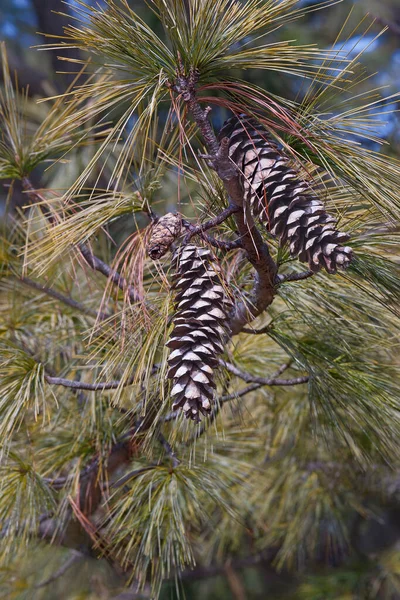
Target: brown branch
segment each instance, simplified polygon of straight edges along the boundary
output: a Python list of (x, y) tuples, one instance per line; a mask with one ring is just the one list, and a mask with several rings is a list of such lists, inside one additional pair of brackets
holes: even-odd
[[(254, 376), (249, 373), (242, 371), (232, 364), (222, 360), (219, 360), (219, 364), (236, 376), (248, 383), (259, 384), (263, 386), (294, 386), (309, 382), (309, 375), (295, 378), (285, 379), (281, 379), (275, 374), (272, 378), (267, 378)], [(285, 364), (280, 369), (278, 372), (279, 374), (289, 366)]]
[[(88, 383), (54, 376), (48, 373), (49, 374), (45, 374), (45, 379), (49, 384), (62, 386), (78, 390), (85, 390), (94, 391), (116, 389), (121, 386), (124, 387), (132, 385), (135, 380), (135, 376), (130, 377), (127, 381), (123, 383), (119, 380), (108, 382)], [(154, 375), (159, 369), (159, 364), (154, 364), (149, 375)]]
[(276, 279), (276, 283), (280, 285), (281, 284), (287, 282), (299, 281), (307, 279), (315, 275), (315, 272), (309, 270), (302, 273), (294, 273), (286, 275), (277, 275)]
[(206, 231), (222, 223), (230, 216), (240, 210), (239, 207), (231, 203), (230, 205), (213, 218), (198, 226), (194, 226), (184, 219), (183, 224), (184, 226), (189, 228), (189, 232), (184, 239), (184, 243), (187, 244), (194, 235), (200, 235)]
[(227, 251), (235, 249), (243, 248), (243, 245), (240, 239), (228, 241), (217, 239), (204, 232), (226, 220), (226, 218), (238, 210), (236, 206), (233, 206), (226, 209), (214, 218), (199, 226), (194, 225), (185, 219), (182, 219), (182, 224), (189, 232), (184, 239), (184, 243), (188, 243), (192, 237), (198, 235), (209, 244), (219, 249)]
[[(89, 383), (57, 377), (54, 377), (49, 375), (45, 375), (45, 379), (47, 383), (54, 385), (58, 385), (74, 389), (93, 391), (116, 389), (121, 386), (121, 381), (102, 382), (96, 383)], [(132, 384), (134, 380), (134, 376), (122, 384), (124, 387)]]
[(252, 392), (255, 391), (260, 388), (263, 387), (263, 384), (258, 383), (254, 383), (250, 385), (237, 392), (229, 394), (223, 396), (219, 399), (219, 403), (222, 404), (243, 397)]
[(182, 67), (177, 75), (175, 83), (172, 87), (182, 98), (186, 103), (204, 139), (212, 166), (223, 182), (227, 193), (230, 205), (236, 206), (238, 210), (234, 215), (242, 244), (246, 251), (248, 260), (254, 267), (256, 272), (255, 281), (252, 293), (248, 300), (237, 302), (231, 322), (232, 335), (239, 333), (245, 324), (251, 321), (259, 315), (272, 303), (275, 293), (275, 279), (277, 272), (277, 267), (269, 252), (268, 246), (264, 242), (260, 233), (256, 227), (250, 213), (249, 207), (244, 204), (244, 196), (239, 174), (236, 166), (229, 156), (228, 139), (224, 139), (219, 144), (208, 117), (209, 109), (202, 109), (196, 97), (196, 74), (184, 75)]
[[(271, 378), (260, 378), (254, 377), (255, 380), (251, 384), (239, 391), (229, 394), (225, 394), (218, 399), (218, 403), (214, 410), (208, 419), (215, 419), (219, 411), (219, 406), (227, 402), (235, 400), (244, 396), (265, 386), (293, 386), (308, 382), (310, 376), (290, 379), (280, 379), (279, 376), (290, 367), (291, 362), (284, 364), (275, 372)], [(169, 422), (177, 419), (182, 414), (180, 410), (172, 411), (163, 418), (163, 422)], [(202, 426), (194, 437), (193, 441), (202, 435), (206, 429)], [(240, 371), (231, 365), (235, 370), (235, 374)], [(225, 366), (224, 360), (219, 362)], [(253, 377), (246, 373), (246, 377)]]
[(132, 302), (136, 302), (137, 298), (135, 289), (131, 285), (127, 283), (126, 279), (122, 276), (116, 270), (111, 268), (110, 266), (94, 255), (90, 247), (83, 243), (80, 243), (78, 247), (86, 262), (92, 269), (101, 273), (107, 277), (113, 284), (123, 291), (127, 291), (129, 297)]
[(107, 319), (110, 315), (103, 312), (98, 312), (87, 307), (78, 302), (70, 297), (66, 296), (55, 290), (47, 287), (38, 282), (26, 277), (17, 277), (18, 281), (31, 288), (44, 293), (49, 296), (53, 298), (58, 300), (64, 304), (69, 306), (77, 310), (82, 313), (92, 317), (96, 319), (99, 318), (103, 320)]
[(269, 333), (272, 323), (269, 323), (268, 325), (264, 327), (259, 329), (243, 328), (241, 332), (246, 333), (254, 335), (258, 335), (265, 334)]

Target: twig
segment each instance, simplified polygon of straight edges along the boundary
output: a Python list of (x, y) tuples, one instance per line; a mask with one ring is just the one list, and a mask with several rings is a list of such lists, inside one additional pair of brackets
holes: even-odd
[[(58, 377), (47, 373), (45, 375), (45, 379), (49, 384), (58, 385), (74, 389), (83, 390), (96, 391), (101, 390), (116, 389), (121, 386), (124, 387), (131, 385), (135, 380), (135, 376), (130, 377), (127, 381), (123, 383), (119, 380), (108, 382), (89, 383)], [(149, 375), (153, 375), (159, 371), (159, 364), (154, 364)], [(48, 367), (46, 367), (49, 371)]]
[(74, 389), (94, 391), (116, 389), (122, 385), (125, 387), (132, 384), (134, 380), (134, 377), (132, 377), (121, 385), (121, 381), (102, 382), (96, 383), (89, 383), (72, 380), (59, 377), (54, 377), (49, 375), (45, 375), (45, 379), (47, 383), (54, 385), (58, 385)]
[(82, 313), (92, 317), (96, 319), (99, 318), (103, 320), (107, 319), (110, 315), (103, 312), (98, 312), (87, 307), (78, 302), (70, 297), (66, 296), (55, 290), (47, 287), (29, 278), (25, 277), (17, 277), (18, 281), (31, 288), (44, 293), (49, 296), (53, 298), (58, 300), (64, 304), (69, 306), (77, 310)]
[[(266, 386), (293, 386), (309, 382), (309, 375), (288, 379), (282, 379), (277, 376), (277, 374), (270, 378), (266, 378), (254, 376), (249, 373), (242, 371), (233, 365), (220, 359), (218, 363), (230, 372), (243, 380), (247, 383), (254, 383)], [(281, 367), (281, 369), (286, 370), (287, 366), (286, 364)]]
[(240, 249), (244, 247), (240, 239), (237, 239), (232, 241), (228, 241), (217, 239), (210, 235), (205, 233), (201, 234), (201, 236), (207, 243), (213, 246), (218, 249), (228, 251), (236, 249)]
[(34, 586), (34, 589), (39, 589), (44, 587), (52, 583), (61, 577), (72, 567), (74, 563), (81, 559), (84, 555), (80, 552), (76, 550), (71, 550), (69, 558), (66, 561), (54, 574), (44, 581)]
[(243, 397), (252, 392), (255, 391), (260, 388), (263, 387), (263, 384), (258, 383), (254, 383), (250, 385), (237, 392), (229, 394), (223, 396), (219, 399), (219, 403), (222, 404)]
[(244, 333), (255, 335), (268, 334), (271, 329), (272, 323), (270, 323), (264, 327), (259, 329), (243, 328), (242, 331)]
[(268, 248), (255, 225), (248, 206), (244, 205), (244, 195), (237, 168), (229, 156), (229, 141), (226, 137), (219, 144), (208, 117), (209, 109), (203, 110), (198, 103), (196, 96), (196, 85), (197, 75), (193, 72), (187, 77), (181, 69), (172, 88), (178, 93), (187, 104), (190, 112), (203, 136), (209, 155), (213, 167), (223, 182), (227, 193), (230, 205), (236, 205), (239, 210), (234, 215), (242, 244), (247, 253), (247, 258), (255, 269), (256, 273), (252, 294), (248, 301), (242, 301), (238, 302), (231, 320), (231, 329), (232, 335), (239, 333), (245, 324), (251, 321), (259, 315), (272, 303), (275, 293), (275, 279), (277, 271), (277, 267), (269, 252)]
[[(269, 379), (259, 378), (254, 378), (259, 381), (255, 381), (243, 389), (233, 393), (224, 395), (218, 399), (218, 403), (220, 405), (233, 400), (243, 397), (252, 392), (265, 386), (277, 386), (281, 385), (283, 386), (300, 385), (301, 383), (305, 383), (309, 380), (309, 376), (293, 379), (279, 379), (279, 377), (284, 371), (288, 369), (291, 364), (291, 362), (283, 364)], [(163, 418), (163, 422), (169, 422), (177, 419), (181, 415), (181, 411), (172, 411)], [(215, 418), (219, 411), (218, 405), (215, 407), (215, 415), (211, 414), (208, 420)], [(202, 425), (196, 438), (204, 433)], [(224, 365), (225, 367), (224, 361), (221, 361)]]
[(101, 273), (107, 277), (116, 286), (123, 291), (127, 291), (131, 301), (136, 302), (137, 298), (135, 290), (132, 286), (128, 284), (125, 278), (103, 261), (94, 255), (91, 249), (86, 244), (80, 243), (78, 247), (86, 262), (92, 269)]
[(231, 241), (220, 240), (213, 237), (203, 231), (198, 231), (199, 227), (194, 225), (185, 219), (182, 219), (182, 225), (189, 230), (189, 234), (184, 238), (184, 243), (187, 243), (193, 236), (198, 235), (204, 240), (211, 245), (219, 249), (227, 251), (235, 249), (243, 248), (243, 245), (240, 239), (235, 240)]
[(163, 447), (166, 453), (171, 460), (173, 468), (176, 468), (180, 463), (181, 462), (176, 455), (176, 454), (173, 449), (169, 442), (168, 442), (161, 432), (159, 432), (157, 438)]
[(186, 221), (182, 224), (189, 227), (190, 231), (189, 232), (184, 239), (184, 243), (188, 243), (192, 237), (196, 235), (200, 235), (206, 231), (222, 223), (230, 216), (240, 210), (240, 208), (234, 204), (230, 204), (227, 208), (213, 218), (198, 226), (194, 226), (190, 224)]
[(302, 273), (294, 273), (286, 275), (277, 275), (276, 279), (276, 283), (280, 285), (281, 284), (287, 282), (299, 281), (304, 280), (311, 277), (315, 275), (315, 272), (309, 270)]

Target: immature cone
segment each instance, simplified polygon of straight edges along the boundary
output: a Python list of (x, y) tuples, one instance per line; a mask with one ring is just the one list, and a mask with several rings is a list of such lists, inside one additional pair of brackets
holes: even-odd
[(150, 237), (146, 246), (146, 249), (150, 257), (154, 260), (158, 259), (165, 255), (175, 240), (179, 236), (182, 227), (181, 220), (181, 216), (172, 213), (168, 213), (162, 217), (153, 225)]
[(327, 214), (322, 203), (309, 187), (290, 166), (288, 158), (282, 155), (277, 146), (269, 139), (268, 132), (253, 119), (243, 116), (240, 118), (234, 117), (225, 122), (219, 134), (219, 139), (229, 138), (229, 155), (239, 168), (245, 195), (245, 202), (249, 202), (253, 215), (258, 217), (271, 233), (279, 238), (281, 246), (288, 242), (291, 255), (296, 256), (303, 262), (308, 262), (310, 269), (315, 272), (324, 267), (329, 273), (335, 273), (338, 267), (346, 268), (352, 259), (352, 248), (341, 245), (349, 239), (348, 235), (335, 229), (335, 218)]
[(176, 313), (173, 320), (174, 328), (167, 346), (173, 350), (168, 359), (169, 367), (168, 377), (174, 379), (171, 394), (173, 398), (173, 409), (182, 408), (187, 417), (199, 422), (201, 413), (205, 415), (211, 411), (211, 404), (214, 396), (215, 384), (212, 372), (218, 364), (217, 357), (223, 350), (224, 339), (229, 332), (228, 317), (232, 304), (222, 283), (220, 271), (208, 249), (189, 245), (179, 247), (175, 257), (177, 268), (175, 288), (177, 292), (176, 299)]

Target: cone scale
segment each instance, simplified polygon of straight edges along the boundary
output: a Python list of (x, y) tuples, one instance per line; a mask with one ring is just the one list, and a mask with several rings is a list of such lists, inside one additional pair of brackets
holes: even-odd
[(174, 410), (181, 408), (187, 417), (197, 422), (200, 420), (200, 414), (206, 415), (211, 412), (215, 391), (214, 371), (218, 364), (217, 356), (223, 352), (224, 340), (229, 333), (228, 316), (233, 305), (227, 294), (221, 278), (220, 270), (209, 250), (195, 245), (187, 245), (179, 248), (174, 257), (177, 269), (176, 279), (174, 287), (177, 293), (175, 298), (176, 310), (173, 321), (174, 328), (167, 345), (172, 350), (168, 359), (169, 367), (168, 377), (173, 380), (171, 392)]
[(350, 238), (346, 233), (338, 231), (335, 226), (336, 222), (335, 218), (326, 212), (322, 202), (291, 167), (288, 158), (283, 155), (278, 148), (270, 139), (267, 131), (253, 119), (244, 116), (240, 118), (234, 117), (225, 122), (219, 134), (219, 139), (229, 138), (229, 156), (239, 168), (245, 198), (254, 216), (258, 218), (271, 234), (279, 239), (281, 246), (288, 244), (291, 255), (308, 264), (310, 269), (315, 272), (324, 269), (329, 273), (335, 273), (338, 267), (346, 268), (351, 261), (352, 251), (350, 247), (342, 245)]

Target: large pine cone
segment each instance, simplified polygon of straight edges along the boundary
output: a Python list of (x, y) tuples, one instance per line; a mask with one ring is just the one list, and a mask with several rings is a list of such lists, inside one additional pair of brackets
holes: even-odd
[(219, 267), (215, 263), (212, 255), (209, 249), (188, 245), (178, 248), (175, 258), (177, 269), (175, 288), (178, 292), (176, 296), (176, 313), (173, 320), (174, 328), (170, 339), (166, 345), (172, 350), (168, 360), (170, 366), (168, 376), (174, 380), (171, 394), (173, 398), (173, 409), (182, 408), (187, 417), (199, 422), (201, 413), (205, 415), (210, 413), (215, 387), (213, 372), (218, 364), (217, 357), (223, 350), (224, 339), (228, 333), (228, 315), (232, 305), (222, 281)]
[(310, 269), (315, 272), (324, 267), (329, 273), (335, 273), (338, 267), (346, 268), (352, 259), (352, 249), (341, 244), (349, 239), (348, 234), (338, 231), (335, 227), (336, 220), (326, 212), (322, 203), (306, 182), (299, 180), (299, 175), (291, 167), (289, 161), (271, 140), (267, 131), (255, 120), (242, 115), (241, 118), (234, 117), (226, 121), (219, 134), (219, 139), (229, 138), (229, 155), (239, 168), (246, 201), (250, 205), (253, 215), (258, 217), (271, 234), (278, 237), (282, 246), (288, 242), (291, 255), (296, 256), (303, 262), (308, 262)]

